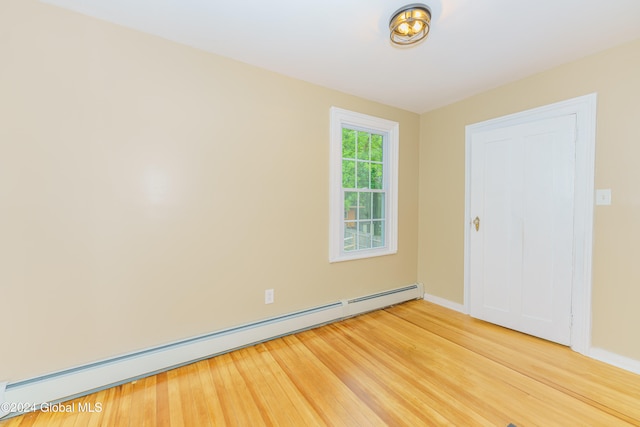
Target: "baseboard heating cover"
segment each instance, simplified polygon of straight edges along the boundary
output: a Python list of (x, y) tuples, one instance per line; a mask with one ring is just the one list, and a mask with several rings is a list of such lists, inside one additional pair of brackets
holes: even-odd
[[(31, 410), (47, 405), (58, 403), (141, 378), (251, 345), (367, 312), (414, 299), (420, 299), (424, 297), (423, 285), (415, 284), (353, 299), (340, 301), (239, 326), (217, 331), (211, 333), (89, 364), (17, 382), (6, 384), (3, 408), (9, 409), (28, 404)], [(0, 413), (0, 418), (20, 414), (11, 410)], [(2, 389), (0, 389), (0, 403), (2, 403)]]
[(7, 383), (5, 382), (0, 382), (0, 418), (4, 417), (6, 415), (10, 412), (10, 408), (7, 406), (5, 406), (6, 401), (5, 400), (4, 395)]

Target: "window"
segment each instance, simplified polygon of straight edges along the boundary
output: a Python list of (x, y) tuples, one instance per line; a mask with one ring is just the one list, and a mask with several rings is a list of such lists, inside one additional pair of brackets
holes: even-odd
[(331, 107), (331, 138), (330, 241), (330, 261), (335, 262), (397, 253), (397, 188), (399, 123), (337, 108)]

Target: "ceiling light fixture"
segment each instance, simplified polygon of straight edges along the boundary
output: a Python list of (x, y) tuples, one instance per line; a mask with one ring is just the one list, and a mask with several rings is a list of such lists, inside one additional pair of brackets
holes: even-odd
[(404, 46), (414, 44), (426, 38), (430, 30), (431, 18), (431, 11), (425, 4), (413, 3), (405, 6), (397, 10), (392, 16), (389, 23), (390, 35), (390, 39), (394, 44)]

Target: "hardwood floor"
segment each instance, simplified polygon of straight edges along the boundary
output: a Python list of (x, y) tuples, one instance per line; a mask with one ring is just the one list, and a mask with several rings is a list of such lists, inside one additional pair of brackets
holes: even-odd
[[(411, 302), (233, 352), (67, 402), (69, 413), (36, 412), (0, 422), (0, 427), (53, 426), (208, 426), (214, 425), (337, 426), (401, 425), (506, 426), (511, 422), (517, 426), (640, 426), (640, 376), (588, 359), (564, 347), (482, 322), (424, 301)], [(78, 410), (99, 407), (102, 411), (90, 413)]]

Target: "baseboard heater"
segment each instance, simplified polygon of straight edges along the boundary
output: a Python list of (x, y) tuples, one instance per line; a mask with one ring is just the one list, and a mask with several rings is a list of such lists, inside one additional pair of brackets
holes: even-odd
[(4, 403), (0, 389), (0, 418), (20, 414), (6, 411), (28, 402), (35, 409), (45, 404), (53, 404), (69, 400), (111, 387), (205, 359), (237, 349), (374, 310), (414, 299), (422, 299), (424, 295), (422, 283), (407, 286), (357, 298), (333, 303), (226, 329), (164, 345), (25, 380), (7, 384), (4, 393)]

